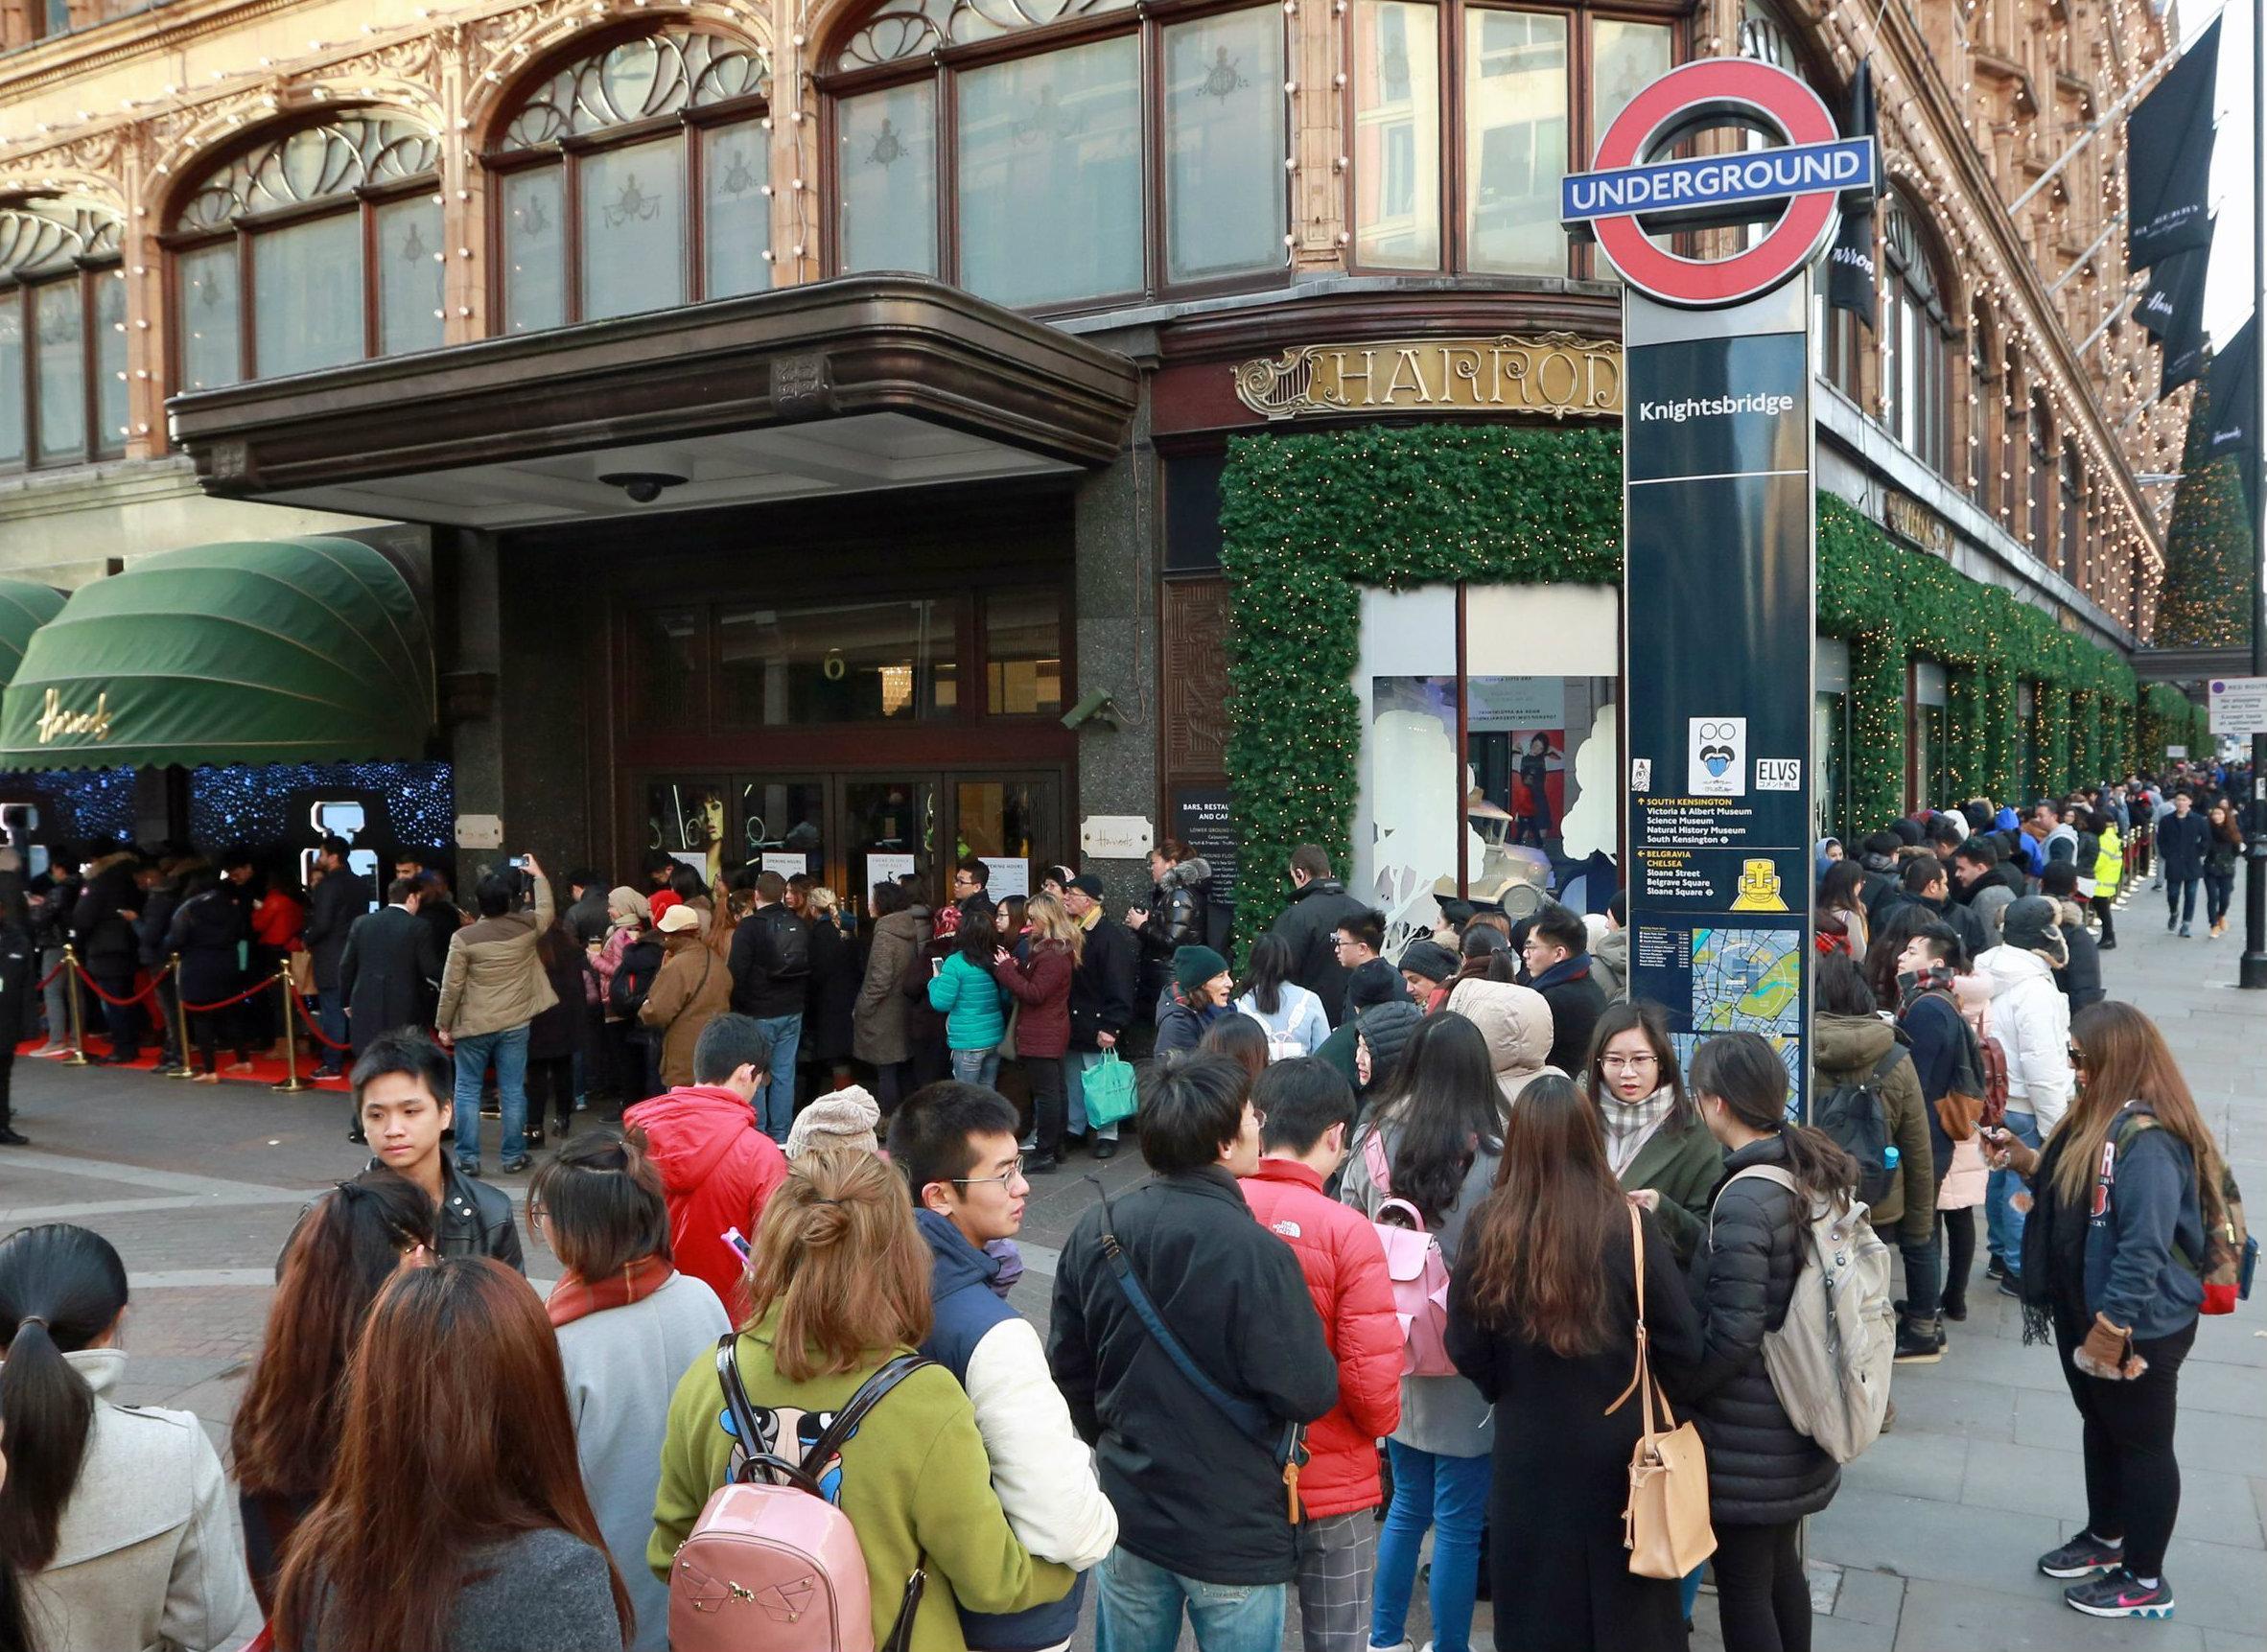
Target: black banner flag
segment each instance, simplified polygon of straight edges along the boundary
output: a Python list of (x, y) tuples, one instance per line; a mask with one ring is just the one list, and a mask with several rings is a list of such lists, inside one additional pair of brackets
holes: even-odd
[(2209, 460), (2249, 455), (2258, 439), (2258, 369), (2257, 316), (2254, 314), (2224, 347), (2216, 351), (2209, 367), (2209, 393), (2211, 424), (2208, 447)]
[(2209, 187), (2213, 140), (2220, 24), (2215, 20), (2128, 118), (2128, 268), (2147, 268), (2177, 252), (2207, 247), (2209, 243)]
[(2135, 308), (2133, 320), (2159, 338), (2162, 348), (2161, 397), (2194, 379), (2202, 365), (2204, 339), (2203, 314), (2209, 247), (2193, 249), (2170, 256), (2154, 268), (2150, 285)]
[[(1858, 315), (1870, 332), (1876, 329), (1877, 260), (1873, 203), (1869, 198), (1860, 208), (1845, 210), (1828, 258), (1827, 305)], [(1847, 137), (1872, 136), (1876, 131), (1876, 106), (1868, 58), (1858, 61), (1849, 91), (1849, 106), (1843, 133)]]

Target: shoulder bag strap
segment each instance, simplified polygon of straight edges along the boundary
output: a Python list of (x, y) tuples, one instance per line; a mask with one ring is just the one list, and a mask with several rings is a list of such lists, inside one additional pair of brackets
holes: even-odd
[(933, 1362), (915, 1353), (897, 1356), (872, 1374), (842, 1407), (813, 1443), (806, 1457), (822, 1465), (832, 1456), (838, 1454), (844, 1442), (853, 1433), (865, 1417), (893, 1388), (918, 1369)]
[(718, 1340), (715, 1357), (720, 1384), (733, 1429), (741, 1449), (742, 1461), (736, 1478), (743, 1483), (760, 1473), (770, 1476), (776, 1483), (791, 1484), (815, 1497), (825, 1498), (816, 1478), (802, 1467), (760, 1448), (760, 1434), (753, 1409), (736, 1368), (736, 1331), (728, 1331)]
[[(1642, 1437), (1648, 1441), (1677, 1425), (1665, 1396), (1649, 1371), (1649, 1343), (1645, 1312), (1645, 1249), (1641, 1209), (1633, 1202), (1629, 1203), (1636, 1308), (1635, 1332), (1636, 1357), (1632, 1382), (1605, 1409), (1604, 1415), (1612, 1415), (1635, 1391), (1640, 1397)], [(1659, 1426), (1656, 1426), (1655, 1404), (1659, 1406)]]

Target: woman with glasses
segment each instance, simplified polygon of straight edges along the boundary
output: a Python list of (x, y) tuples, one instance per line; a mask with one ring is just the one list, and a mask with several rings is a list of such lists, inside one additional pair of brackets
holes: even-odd
[(2221, 1154), (2161, 1033), (2140, 1010), (2105, 1001), (2082, 1010), (2071, 1023), (2067, 1059), (2077, 1077), (2076, 1098), (2039, 1152), (2000, 1126), (1982, 1131), (1991, 1162), (2027, 1181), (2034, 1202), (2022, 1234), (2021, 1286), (2026, 1343), (2053, 1338), (2082, 1428), (2088, 1523), (2074, 1538), (2038, 1559), (2041, 1573), (2074, 1581), (2064, 1596), (2076, 1611), (2100, 1617), (2170, 1617), (2175, 1599), (2162, 1564), (2179, 1507), (2181, 1480), (2174, 1446), (2179, 1371), (2196, 1338), (2207, 1237), (2227, 1231)]
[(1636, 1203), (1652, 1213), (1679, 1264), (1690, 1262), (1705, 1228), (1709, 1203), (1722, 1176), (1722, 1152), (1687, 1094), (1662, 1010), (1650, 1001), (1623, 1000), (1608, 1005), (1596, 1028), (1582, 1088), (1601, 1123), (1608, 1168)]
[[(732, 1368), (760, 1438), (770, 1452), (799, 1466), (822, 1418), (844, 1408), (876, 1372), (919, 1347), (932, 1332), (931, 1255), (919, 1235), (905, 1179), (875, 1154), (827, 1148), (805, 1154), (764, 1208), (755, 1238), (749, 1285), (751, 1311), (733, 1346)], [(1069, 1569), (1034, 1559), (1010, 1526), (991, 1482), (991, 1466), (970, 1400), (947, 1368), (924, 1363), (895, 1382), (841, 1444), (832, 1466), (814, 1464), (854, 1529), (866, 1567), (876, 1642), (893, 1634), (914, 1571), (928, 1574), (910, 1627), (909, 1652), (958, 1652), (967, 1644), (956, 1607), (982, 1613), (1015, 1613), (1063, 1598), (1075, 1580)], [(729, 1428), (717, 1359), (706, 1350), (686, 1371), (670, 1404), (646, 1559), (656, 1577), (667, 1580), (677, 1552), (711, 1495), (739, 1465), (740, 1444)]]
[(526, 1216), (565, 1269), (546, 1303), (557, 1338), (579, 1463), (606, 1547), (622, 1577), (637, 1616), (633, 1652), (663, 1652), (666, 1645), (667, 1593), (642, 1562), (650, 1532), (670, 1386), (730, 1329), (730, 1321), (713, 1288), (673, 1267), (668, 1215), (661, 1175), (641, 1149), (608, 1130), (573, 1136), (535, 1175), (526, 1197)]
[[(1416, 1210), (1453, 1273), (1463, 1230), (1495, 1181), (1503, 1139), (1502, 1104), (1486, 1040), (1473, 1021), (1452, 1009), (1418, 1022), (1391, 1076), (1383, 1100), (1352, 1142), (1340, 1198), (1376, 1221), (1387, 1198), (1405, 1200)], [(1402, 1378), (1401, 1423), (1388, 1441), (1394, 1491), (1379, 1540), (1370, 1646), (1408, 1649), (1405, 1631), (1424, 1534), (1436, 1528), (1429, 1600), (1436, 1652), (1469, 1652), (1469, 1629), (1477, 1589), (1480, 1542), (1489, 1492), (1493, 1429), (1490, 1403), (1464, 1376), (1409, 1376)]]

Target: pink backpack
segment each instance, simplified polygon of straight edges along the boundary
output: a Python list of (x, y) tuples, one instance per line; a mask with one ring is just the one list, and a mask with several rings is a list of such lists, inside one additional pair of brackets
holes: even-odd
[[(870, 1410), (902, 1379), (929, 1361), (912, 1354), (896, 1358), (869, 1378), (806, 1449), (796, 1438), (792, 1413), (781, 1413), (778, 1438), (767, 1446), (735, 1362), (736, 1332), (719, 1339), (716, 1360), (735, 1445), (725, 1482), (712, 1497), (671, 1562), (668, 1638), (672, 1652), (740, 1652), (757, 1645), (768, 1652), (876, 1652), (867, 1568), (854, 1529), (828, 1488), (840, 1470), (839, 1451)], [(880, 1652), (904, 1652), (925, 1581), (925, 1557), (908, 1579), (899, 1617)]]
[[(1403, 1333), (1403, 1376), (1446, 1376), (1459, 1374), (1445, 1348), (1449, 1274), (1437, 1239), (1427, 1231), (1421, 1214), (1406, 1200), (1389, 1197), (1379, 1205), (1379, 1219), (1391, 1212), (1404, 1216), (1411, 1225), (1378, 1220), (1371, 1223), (1384, 1248), (1396, 1315)], [(1364, 1140), (1364, 1158), (1373, 1183), (1381, 1193), (1390, 1193), (1389, 1162), (1379, 1133), (1373, 1128)]]

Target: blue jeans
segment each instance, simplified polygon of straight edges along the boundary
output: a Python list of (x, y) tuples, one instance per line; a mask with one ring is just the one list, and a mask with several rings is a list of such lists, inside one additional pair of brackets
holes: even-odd
[(771, 1044), (770, 1068), (765, 1084), (757, 1091), (754, 1101), (760, 1128), (776, 1142), (784, 1144), (793, 1120), (795, 1076), (803, 1017), (800, 1012), (757, 1020)]
[(1214, 1584), (1177, 1574), (1117, 1547), (1098, 1566), (1095, 1652), (1173, 1652), (1179, 1639), (1184, 1606), (1199, 1652), (1280, 1652), (1288, 1600), (1288, 1584), (1244, 1585)]
[[(1063, 1059), (1067, 1105), (1067, 1135), (1083, 1139), (1089, 1129), (1084, 1104), (1084, 1081), (1086, 1074), (1102, 1063), (1104, 1051), (1070, 1051)], [(1093, 1130), (1097, 1140), (1117, 1141), (1119, 1134), (1119, 1123), (1110, 1123)]]
[[(1986, 1205), (1987, 1242), (1990, 1254), (1999, 1259), (2010, 1273), (2020, 1274), (2025, 1214), (2011, 1203), (2015, 1194), (2025, 1189), (2022, 1180), (2012, 1170), (1993, 1171), (1988, 1180)], [(2035, 1150), (2042, 1144), (2034, 1114), (2010, 1110), (2003, 1119), (2004, 1127), (2020, 1140)]]
[(1394, 1491), (1379, 1540), (1370, 1641), (1373, 1646), (1393, 1647), (1402, 1640), (1426, 1528), (1436, 1527), (1429, 1594), (1435, 1652), (1469, 1652), (1469, 1634), (1477, 1589), (1479, 1550), (1492, 1477), (1492, 1455), (1466, 1457), (1438, 1455), (1389, 1439)]
[(1680, 1581), (1680, 1604), (1682, 1617), (1688, 1622), (1692, 1621), (1702, 1582), (1705, 1567), (1705, 1563), (1694, 1569)]
[[(350, 1044), (349, 1021), (343, 993), (335, 987), (331, 989), (320, 993), (317, 1003), (317, 1020), (324, 1037), (343, 1046)], [(335, 1050), (321, 1045), (316, 1052), (319, 1066), (326, 1068), (340, 1068), (350, 1063), (351, 1052), (345, 1049)]]
[(524, 1024), (503, 1031), (457, 1037), (455, 1042), (456, 1068), (454, 1105), (456, 1160), (461, 1166), (478, 1167), (480, 1156), (481, 1121), (480, 1108), (484, 1074), (492, 1059), (496, 1068), (501, 1110), (501, 1154), (504, 1164), (519, 1164), (526, 1155), (525, 1141), (526, 1100), (525, 1083), (530, 1028)]
[(981, 1050), (950, 1050), (948, 1059), (951, 1077), (957, 1082), (991, 1088), (994, 1087), (1001, 1060), (996, 1047)]

